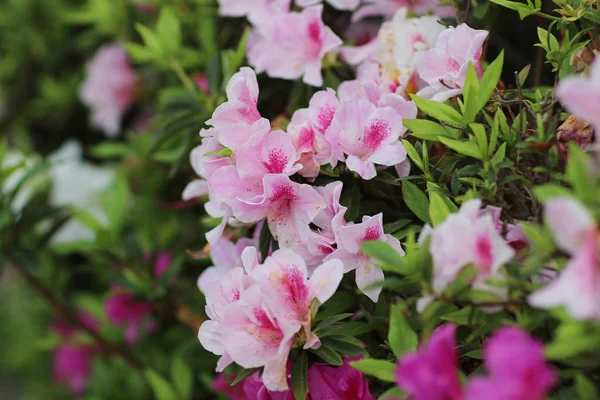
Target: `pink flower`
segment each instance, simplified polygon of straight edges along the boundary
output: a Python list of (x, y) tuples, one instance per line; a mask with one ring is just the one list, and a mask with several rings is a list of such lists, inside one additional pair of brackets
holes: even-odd
[(327, 53), (339, 47), (342, 43), (341, 39), (329, 28), (323, 23), (321, 16), (323, 7), (319, 5), (304, 9), (301, 13), (293, 12), (262, 18), (254, 24), (260, 27), (255, 29), (248, 44), (247, 56), (250, 64), (259, 72), (265, 71), (269, 76), (273, 77), (293, 80), (302, 77), (305, 83), (315, 86), (321, 86), (323, 82), (321, 71), (322, 60)]
[(311, 304), (316, 300), (321, 305), (334, 294), (343, 276), (343, 266), (339, 260), (331, 260), (319, 266), (313, 273), (309, 280), (305, 260), (293, 251), (288, 249), (275, 251), (272, 256), (267, 258), (264, 264), (253, 271), (252, 276), (261, 288), (266, 298), (270, 299), (270, 307), (276, 317), (286, 319), (288, 323), (300, 326), (304, 329), (306, 340), (304, 348), (317, 348), (321, 345), (318, 338), (311, 330)]
[[(434, 264), (432, 287), (436, 293), (442, 293), (450, 283), (454, 281), (462, 268), (468, 265), (475, 267), (478, 271), (473, 283), (474, 287), (491, 290), (484, 282), (492, 277), (500, 277), (499, 272), (500, 267), (512, 259), (515, 253), (498, 232), (491, 214), (480, 212), (481, 200), (471, 200), (464, 203), (458, 212), (448, 216), (446, 220), (431, 231), (431, 240), (430, 249)], [(428, 235), (426, 230), (424, 235)]]
[(401, 116), (391, 107), (378, 108), (365, 98), (355, 97), (342, 103), (335, 115), (326, 135), (332, 146), (332, 166), (339, 161), (344, 161), (349, 169), (356, 172), (364, 179), (369, 180), (376, 176), (375, 164), (392, 166), (405, 160), (407, 153), (399, 139), (403, 128)]
[(107, 298), (104, 306), (107, 317), (114, 325), (121, 326), (126, 326), (125, 339), (130, 344), (137, 342), (140, 328), (144, 325), (148, 331), (152, 330), (154, 323), (149, 319), (154, 308), (152, 304), (146, 301), (140, 300), (136, 300), (134, 295), (123, 291), (118, 288), (114, 288), (111, 296)]
[(443, 102), (450, 98), (461, 94), (469, 61), (475, 66), (477, 73), (481, 76), (481, 69), (480, 58), (482, 54), (482, 46), (488, 35), (488, 31), (472, 29), (464, 23), (455, 28), (451, 27), (440, 34), (435, 48), (429, 50), (424, 53), (417, 68), (420, 78), (430, 85), (418, 92), (419, 96)]
[[(357, 8), (360, 3), (360, 0), (326, 0), (330, 5), (339, 10), (353, 10)], [(321, 0), (296, 0), (296, 4), (301, 7), (305, 7), (310, 6), (321, 3)]]
[(344, 359), (344, 364), (339, 367), (331, 367), (317, 364), (313, 364), (308, 371), (308, 387), (313, 399), (367, 400), (375, 400), (369, 390), (369, 385), (363, 374), (349, 365), (350, 362), (362, 359), (362, 357), (353, 357)]
[(235, 375), (227, 375), (223, 373), (219, 373), (216, 378), (213, 382), (213, 388), (219, 392), (227, 396), (228, 400), (248, 400), (248, 396), (243, 392), (242, 381), (234, 386), (229, 385), (235, 380)]
[[(53, 379), (57, 382), (68, 386), (73, 396), (79, 396), (85, 393), (87, 382), (92, 372), (92, 363), (97, 351), (96, 346), (85, 344), (80, 344), (76, 342), (76, 335), (79, 331), (79, 327), (70, 325), (69, 323), (60, 320), (52, 323), (51, 329), (62, 337), (63, 343), (59, 344), (54, 350), (53, 355)], [(92, 315), (81, 312), (77, 314), (78, 321), (89, 329), (95, 331), (98, 329), (98, 322)]]
[(53, 376), (54, 380), (68, 386), (73, 396), (80, 396), (85, 393), (87, 382), (92, 372), (92, 363), (97, 351), (93, 346), (88, 345), (66, 344), (60, 344), (55, 349), (53, 355), (54, 362), (53, 367)]
[(347, 207), (341, 205), (340, 200), (343, 187), (343, 183), (340, 181), (336, 181), (324, 186), (316, 187), (316, 189), (322, 196), (325, 201), (326, 206), (318, 213), (313, 222), (317, 226), (322, 229), (325, 233), (330, 235), (335, 238), (335, 241), (339, 241), (339, 236), (335, 236), (338, 234), (341, 227), (347, 225), (344, 218)]
[(362, 222), (358, 224), (343, 226), (339, 228), (339, 236), (338, 247), (332, 254), (325, 258), (325, 262), (334, 259), (340, 259), (344, 265), (344, 272), (356, 270), (356, 282), (359, 289), (374, 302), (376, 302), (382, 289), (381, 287), (369, 288), (374, 284), (383, 280), (384, 276), (383, 272), (370, 257), (362, 253), (360, 249), (361, 244), (368, 241), (377, 240), (385, 241), (404, 256), (399, 240), (388, 234), (384, 235), (382, 213), (372, 217), (368, 216), (364, 216)]
[(237, 219), (245, 223), (256, 222), (266, 217), (272, 234), (283, 248), (290, 248), (299, 243), (309, 230), (309, 225), (314, 219), (320, 210), (325, 207), (324, 200), (314, 188), (306, 184), (300, 184), (292, 181), (284, 174), (266, 174), (263, 179), (264, 194), (251, 200), (235, 199), (232, 205), (233, 212)]
[(572, 256), (567, 265), (557, 279), (531, 295), (528, 302), (533, 306), (540, 308), (548, 308), (563, 306), (575, 319), (600, 319), (600, 266), (599, 262), (600, 252), (597, 239), (597, 227), (592, 216), (582, 204), (575, 200), (568, 198), (554, 198), (547, 202), (545, 208), (545, 217), (559, 248)]
[(556, 90), (556, 94), (558, 98), (567, 110), (571, 112), (576, 116), (581, 118), (591, 123), (595, 128), (598, 133), (600, 130), (600, 61), (596, 60), (590, 67), (589, 77), (575, 76), (570, 76), (561, 80)]
[(531, 338), (527, 333), (516, 327), (505, 327), (498, 330), (489, 340), (484, 348), (484, 357), (489, 376), (485, 377), (474, 377), (467, 384), (465, 390), (465, 400), (477, 400), (481, 399), (494, 400), (543, 400), (557, 381), (557, 377), (545, 360), (543, 348), (543, 344)]
[(288, 128), (288, 132), (291, 138), (293, 146), (296, 150), (296, 157), (302, 163), (303, 167), (298, 173), (307, 178), (312, 179), (316, 178), (322, 165), (329, 163), (331, 152), (331, 147), (325, 136), (325, 132), (329, 127), (337, 109), (339, 108), (339, 101), (336, 96), (335, 91), (330, 88), (325, 91), (320, 91), (314, 94), (309, 103), (309, 108), (297, 110), (294, 114)]
[(399, 362), (396, 372), (396, 382), (401, 389), (410, 395), (412, 400), (462, 400), (462, 393), (458, 373), (458, 356), (455, 343), (456, 327), (450, 323), (439, 327), (435, 330), (429, 339), (418, 352), (404, 355)]
[(216, 137), (208, 137), (203, 140), (201, 145), (194, 148), (190, 153), (190, 163), (195, 173), (202, 179), (196, 179), (190, 182), (186, 187), (182, 195), (182, 200), (188, 200), (208, 194), (209, 192), (207, 179), (212, 175), (212, 173), (223, 166), (230, 165), (231, 161), (229, 157), (221, 156), (214, 154), (224, 149), (219, 143)]
[(208, 79), (206, 75), (201, 73), (197, 73), (199, 74), (194, 74), (192, 77), (196, 86), (198, 86), (204, 93), (204, 94), (208, 95), (210, 94), (209, 83)]
[[(257, 373), (244, 380), (243, 385), (244, 392), (247, 400), (295, 400), (293, 392), (291, 388), (284, 391), (270, 391), (265, 385), (258, 373)], [(288, 387), (290, 384), (290, 380), (288, 376)], [(307, 400), (311, 399), (310, 395), (308, 395)]]
[(138, 80), (133, 69), (129, 63), (126, 50), (119, 44), (112, 44), (101, 47), (86, 68), (86, 77), (80, 89), (80, 97), (83, 103), (91, 108), (91, 122), (92, 126), (101, 130), (109, 137), (116, 137), (120, 131), (121, 120), (125, 112), (135, 102), (135, 91)]
[(289, 11), (290, 0), (218, 0), (220, 11), (220, 15), (227, 16), (243, 16), (250, 15), (250, 16), (267, 12), (285, 12)]
[(428, 10), (433, 10), (437, 16), (445, 18), (454, 16), (455, 12), (453, 6), (439, 6), (440, 0), (365, 0), (366, 4), (362, 7), (354, 14), (352, 19), (355, 21), (366, 17), (378, 15), (390, 16), (396, 13), (399, 9), (404, 8), (410, 9), (415, 13), (419, 15), (425, 14)]
[(158, 278), (165, 274), (168, 270), (172, 264), (173, 258), (172, 254), (168, 252), (159, 252), (156, 257), (154, 268), (154, 277)]

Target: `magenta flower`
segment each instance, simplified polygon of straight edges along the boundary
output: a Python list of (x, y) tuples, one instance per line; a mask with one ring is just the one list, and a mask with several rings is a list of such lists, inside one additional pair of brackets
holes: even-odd
[[(293, 392), (291, 388), (284, 391), (270, 391), (265, 385), (258, 373), (257, 373), (244, 380), (243, 385), (244, 392), (247, 400), (295, 400)], [(289, 372), (288, 374), (288, 386), (290, 385)], [(307, 400), (311, 399), (310, 394), (307, 399)]]
[(167, 252), (159, 252), (156, 257), (154, 268), (154, 277), (158, 278), (165, 274), (168, 270), (172, 263), (173, 257), (171, 253)]
[[(53, 355), (53, 379), (57, 382), (67, 386), (70, 390), (73, 396), (79, 396), (85, 393), (87, 382), (92, 372), (92, 365), (93, 359), (97, 352), (96, 346), (85, 344), (80, 344), (76, 342), (76, 335), (80, 328), (72, 325), (64, 321), (60, 320), (52, 323), (51, 329), (62, 337), (63, 343), (59, 344), (54, 350)], [(95, 332), (98, 328), (98, 322), (94, 317), (86, 313), (81, 312), (76, 315), (82, 325)]]
[(474, 65), (477, 72), (481, 77), (481, 69), (480, 58), (482, 54), (482, 47), (488, 35), (488, 31), (472, 29), (464, 23), (455, 28), (451, 27), (440, 34), (435, 47), (426, 51), (421, 57), (417, 70), (419, 75), (429, 86), (419, 91), (416, 95), (442, 102), (462, 93), (467, 70), (469, 62)]
[(267, 15), (254, 22), (256, 26), (248, 44), (247, 54), (249, 62), (258, 72), (265, 72), (272, 77), (292, 80), (302, 78), (305, 83), (315, 86), (322, 86), (321, 63), (327, 53), (336, 49), (344, 42), (328, 27), (323, 23), (321, 16), (323, 7), (320, 5), (304, 9), (301, 13), (293, 12), (277, 15)]
[(497, 330), (484, 347), (484, 359), (489, 375), (485, 377), (473, 377), (465, 387), (465, 400), (543, 400), (557, 381), (557, 377), (544, 357), (543, 344), (531, 338), (526, 332), (516, 327), (505, 327)]
[(251, 378), (248, 378), (232, 387), (231, 384), (235, 379), (235, 375), (227, 375), (223, 373), (219, 373), (213, 382), (213, 388), (219, 392), (227, 396), (228, 400), (248, 400), (248, 396), (244, 393), (243, 388), (243, 383)]
[(350, 362), (362, 359), (362, 357), (352, 357), (344, 359), (344, 364), (339, 367), (333, 367), (316, 364), (313, 364), (308, 371), (308, 386), (312, 399), (328, 399), (351, 400), (375, 400), (369, 390), (369, 385), (363, 374), (349, 365)]
[(600, 130), (600, 61), (596, 60), (589, 69), (590, 72), (588, 77), (576, 76), (570, 76), (561, 80), (556, 90), (557, 97), (568, 111), (592, 124), (598, 133)]
[(91, 108), (91, 125), (101, 130), (109, 137), (116, 137), (120, 131), (121, 120), (125, 112), (135, 102), (135, 91), (138, 80), (133, 69), (129, 63), (126, 50), (119, 44), (112, 44), (101, 47), (86, 68), (86, 77), (80, 89), (80, 96), (83, 103)]
[(597, 227), (593, 217), (585, 207), (577, 201), (569, 198), (553, 198), (545, 204), (545, 218), (553, 234), (559, 248), (572, 256), (567, 265), (557, 278), (541, 289), (529, 296), (529, 302), (532, 306), (540, 308), (548, 308), (563, 306), (575, 319), (600, 319), (600, 266), (599, 262), (600, 250), (597, 239)]
[(435, 330), (429, 339), (418, 352), (405, 355), (399, 362), (396, 372), (396, 382), (401, 389), (410, 395), (412, 400), (462, 400), (462, 390), (459, 379), (458, 370), (458, 356), (455, 343), (456, 327), (450, 323), (439, 327)]
[(126, 327), (125, 336), (125, 340), (130, 344), (136, 343), (138, 339), (140, 329), (143, 325), (148, 332), (153, 329), (154, 323), (149, 319), (154, 308), (152, 304), (146, 301), (140, 300), (136, 300), (134, 295), (123, 291), (116, 286), (105, 302), (104, 309), (108, 318), (114, 325)]

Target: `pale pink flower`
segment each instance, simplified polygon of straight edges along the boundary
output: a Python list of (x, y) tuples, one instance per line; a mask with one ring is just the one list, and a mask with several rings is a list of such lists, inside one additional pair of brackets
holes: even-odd
[(238, 17), (259, 14), (266, 12), (278, 12), (280, 13), (289, 11), (290, 0), (218, 0), (220, 15), (227, 16), (233, 16)]
[(378, 44), (375, 51), (377, 63), (380, 65), (382, 86), (389, 88), (392, 92), (403, 93), (409, 84), (416, 84), (416, 74), (419, 63), (423, 54), (428, 50), (435, 47), (439, 36), (445, 29), (436, 16), (425, 16), (418, 18), (408, 18), (406, 8), (401, 8), (394, 16), (393, 20), (383, 23), (378, 35)]
[(336, 234), (339, 233), (339, 228), (346, 225), (344, 217), (348, 207), (341, 205), (340, 200), (343, 187), (343, 183), (340, 181), (336, 181), (324, 186), (318, 186), (316, 189), (325, 201), (326, 206), (318, 213), (313, 222), (317, 226), (322, 229), (327, 233), (339, 240)]
[[(220, 324), (218, 332), (222, 338), (223, 349), (234, 362), (245, 368), (264, 367), (262, 378), (267, 388), (271, 390), (282, 391), (288, 388), (286, 380), (286, 366), (288, 357), (294, 338), (300, 327), (298, 324), (285, 318), (278, 318), (269, 307), (273, 303), (265, 297), (259, 286), (253, 285), (242, 293), (239, 301), (232, 303), (227, 309)], [(212, 321), (206, 321), (200, 329), (201, 333), (205, 325)]]
[(556, 92), (557, 97), (568, 111), (572, 112), (576, 116), (585, 120), (592, 124), (598, 133), (600, 130), (600, 61), (596, 60), (589, 69), (589, 76), (585, 77), (581, 76), (572, 76), (566, 77), (560, 81), (557, 87)]
[(266, 217), (270, 230), (282, 248), (292, 248), (301, 241), (303, 236), (309, 231), (309, 225), (321, 209), (325, 207), (324, 200), (312, 186), (291, 181), (285, 174), (266, 174), (263, 179), (264, 194), (251, 200), (235, 199), (232, 206), (235, 217), (242, 222), (256, 222)]
[(302, 77), (305, 83), (315, 86), (321, 86), (323, 82), (321, 71), (322, 60), (328, 52), (332, 51), (339, 47), (342, 43), (341, 39), (335, 35), (332, 30), (323, 23), (321, 16), (323, 7), (320, 5), (304, 9), (301, 13), (293, 12), (274, 16), (270, 15), (254, 23), (259, 26), (249, 40), (247, 54), (249, 62), (258, 72), (265, 72), (272, 77), (294, 80)]
[(496, 331), (484, 346), (484, 357), (489, 376), (484, 377), (480, 376), (472, 377), (468, 382), (465, 388), (465, 400), (543, 400), (557, 381), (556, 375), (544, 358), (544, 344), (532, 338), (525, 332), (518, 327), (504, 327)]
[(351, 99), (342, 103), (335, 115), (330, 127), (326, 134), (332, 146), (332, 165), (336, 165), (338, 160), (345, 161), (347, 168), (356, 172), (364, 179), (369, 180), (376, 176), (375, 164), (393, 166), (405, 160), (407, 154), (402, 143), (398, 140), (403, 130), (402, 117), (391, 107), (378, 108), (365, 98), (355, 96)]
[[(361, 0), (327, 0), (325, 1), (338, 10), (353, 10), (357, 8)], [(310, 6), (318, 4), (322, 2), (322, 0), (296, 0), (295, 2), (297, 6), (304, 7)]]
[(400, 359), (396, 372), (396, 382), (403, 391), (409, 394), (411, 399), (418, 400), (462, 400), (462, 390), (458, 373), (458, 356), (456, 342), (456, 327), (450, 323), (439, 327), (434, 331), (426, 343), (422, 345), (418, 352), (406, 354)]
[(344, 265), (344, 272), (356, 270), (356, 283), (359, 289), (374, 302), (376, 302), (382, 289), (381, 287), (372, 287), (375, 283), (383, 281), (384, 275), (381, 269), (372, 258), (362, 253), (360, 248), (361, 244), (368, 241), (377, 240), (383, 241), (389, 244), (400, 254), (404, 255), (404, 251), (401, 247), (399, 240), (392, 236), (383, 232), (383, 218), (381, 213), (372, 217), (368, 216), (364, 216), (362, 222), (358, 224), (350, 224), (339, 228), (339, 236), (338, 247), (332, 254), (325, 258), (325, 261), (336, 259), (340, 259)]
[(339, 101), (336, 96), (335, 91), (331, 89), (326, 89), (328, 90), (316, 92), (311, 99), (308, 108), (297, 110), (294, 114), (288, 127), (288, 131), (297, 154), (296, 156), (303, 165), (303, 169), (299, 171), (299, 174), (307, 178), (315, 179), (319, 172), (320, 166), (329, 163), (331, 152), (331, 147), (324, 134), (331, 124), (331, 122), (339, 106)]
[(269, 306), (277, 318), (285, 318), (288, 323), (302, 327), (305, 333), (306, 341), (304, 348), (317, 348), (321, 345), (318, 338), (311, 330), (312, 319), (311, 314), (311, 306), (314, 300), (322, 304), (334, 294), (343, 276), (343, 267), (340, 260), (331, 260), (316, 268), (309, 279), (306, 265), (304, 259), (290, 249), (284, 249), (274, 252), (272, 256), (267, 258), (262, 266), (254, 269), (252, 276), (260, 287), (265, 297), (269, 299)]
[(219, 143), (216, 137), (208, 137), (203, 140), (201, 145), (194, 148), (190, 153), (190, 163), (194, 171), (200, 178), (192, 181), (186, 186), (182, 195), (182, 200), (188, 200), (208, 194), (209, 190), (207, 180), (212, 173), (223, 166), (230, 165), (233, 161), (228, 157), (216, 155), (216, 153), (224, 149)]
[(475, 30), (462, 23), (457, 28), (451, 27), (440, 34), (435, 47), (425, 52), (421, 57), (417, 70), (420, 76), (429, 86), (419, 91), (416, 95), (442, 102), (450, 98), (461, 94), (463, 87), (469, 62), (473, 64), (479, 76), (481, 76), (481, 69), (480, 58), (482, 54), (482, 47), (488, 35), (486, 30)]
[(436, 15), (443, 18), (454, 16), (455, 12), (453, 6), (439, 6), (440, 0), (365, 0), (365, 5), (360, 8), (353, 16), (354, 21), (367, 17), (381, 15), (386, 16), (390, 16), (394, 14), (401, 8), (408, 8), (416, 14), (421, 15), (432, 9)]
[(549, 308), (563, 306), (575, 319), (600, 319), (600, 266), (599, 262), (600, 252), (597, 236), (597, 227), (592, 216), (582, 204), (575, 200), (568, 198), (554, 198), (547, 202), (545, 208), (545, 217), (559, 248), (572, 256), (567, 265), (557, 278), (546, 286), (531, 295), (528, 302), (533, 306), (540, 308)]
[(434, 265), (432, 286), (435, 293), (442, 293), (450, 283), (454, 281), (464, 266), (471, 265), (478, 270), (472, 283), (474, 287), (491, 290), (485, 283), (490, 278), (500, 278), (499, 269), (513, 258), (515, 253), (498, 232), (491, 214), (480, 212), (481, 200), (471, 200), (464, 203), (458, 212), (449, 215), (445, 221), (433, 229), (429, 228), (422, 235), (421, 241), (426, 235), (431, 235), (430, 251), (432, 255)]
[(119, 44), (112, 44), (101, 47), (93, 58), (86, 66), (86, 77), (80, 89), (80, 97), (83, 103), (92, 109), (91, 122), (92, 126), (101, 130), (109, 137), (116, 137), (121, 129), (121, 120), (126, 111), (135, 102), (135, 92), (138, 79), (132, 67), (129, 62), (126, 50)]

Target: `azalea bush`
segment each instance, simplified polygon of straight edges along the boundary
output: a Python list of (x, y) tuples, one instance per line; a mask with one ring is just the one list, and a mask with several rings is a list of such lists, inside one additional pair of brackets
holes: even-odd
[(69, 399), (302, 399), (523, 400), (600, 398), (600, 170), (595, 130), (600, 129), (599, 9), (596, 0), (122, 0), (23, 0), (0, 5), (0, 124), (4, 138), (0, 142), (0, 269), (0, 393), (5, 398)]

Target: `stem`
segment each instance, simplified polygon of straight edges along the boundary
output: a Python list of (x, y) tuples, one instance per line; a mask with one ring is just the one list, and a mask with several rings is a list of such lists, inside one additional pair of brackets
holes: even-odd
[(177, 75), (180, 80), (190, 93), (194, 95), (196, 94), (196, 86), (185, 72), (181, 65), (176, 61), (174, 60), (170, 63), (172, 68)]
[(536, 16), (537, 15), (547, 19), (554, 21), (561, 21), (562, 19), (558, 17), (553, 16), (542, 12), (537, 12)]
[(33, 288), (56, 310), (60, 317), (68, 321), (87, 333), (93, 338), (103, 351), (110, 354), (118, 355), (135, 368), (141, 370), (143, 369), (143, 365), (131, 355), (122, 349), (109, 342), (100, 335), (94, 330), (86, 326), (80, 319), (75, 317), (70, 309), (61, 302), (38, 278), (33, 275), (23, 267), (13, 262), (15, 269), (24, 280)]

